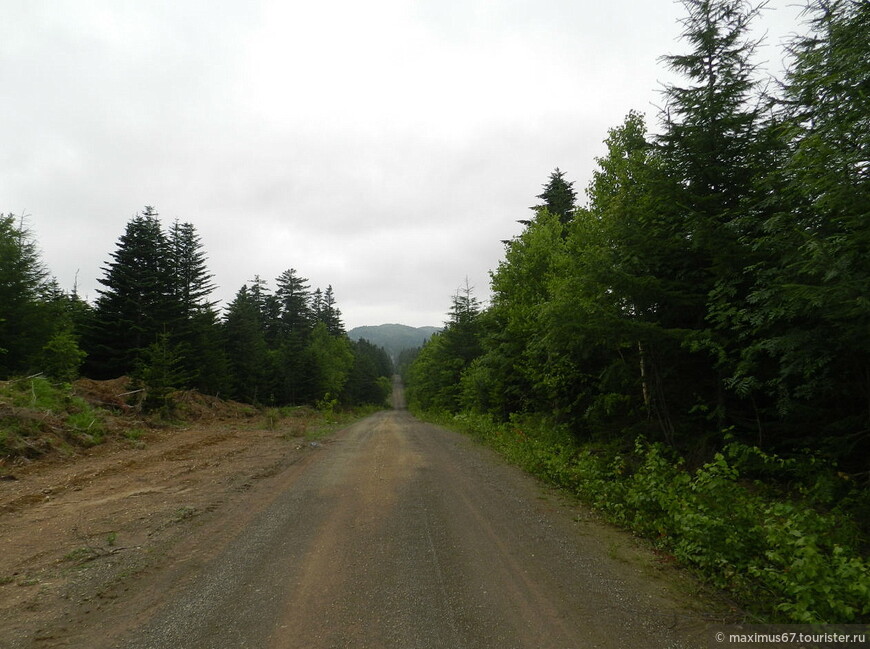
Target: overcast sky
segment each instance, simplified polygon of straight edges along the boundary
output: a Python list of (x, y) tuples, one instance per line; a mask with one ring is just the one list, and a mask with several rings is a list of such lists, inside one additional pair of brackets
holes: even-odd
[[(67, 290), (77, 281), (80, 295), (95, 299), (98, 278), (128, 220), (146, 205), (154, 205), (166, 225), (177, 218), (196, 225), (224, 302), (256, 274), (269, 281), (291, 267), (317, 287), (332, 285), (347, 327), (395, 322), (417, 326), (442, 324), (452, 295), (467, 277), (481, 299), (488, 298), (489, 274), (503, 256), (502, 240), (516, 235), (554, 167), (563, 169), (582, 197), (607, 133), (632, 109), (646, 112), (654, 129), (662, 84), (671, 78), (657, 57), (687, 49), (677, 39), (682, 6), (669, 0), (306, 0), (0, 0), (0, 212), (26, 213), (49, 270)], [(762, 21), (770, 42), (758, 57), (778, 69), (782, 35), (801, 30), (793, 0), (773, 0)]]

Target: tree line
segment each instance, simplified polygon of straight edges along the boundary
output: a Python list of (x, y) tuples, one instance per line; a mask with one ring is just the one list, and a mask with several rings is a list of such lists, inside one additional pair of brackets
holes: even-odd
[(385, 351), (365, 341), (353, 342), (347, 337), (332, 287), (312, 290), (307, 280), (291, 267), (276, 278), (274, 292), (257, 276), (241, 288), (222, 314), (211, 297), (215, 287), (200, 237), (192, 223), (175, 221), (165, 229), (154, 207), (147, 206), (130, 220), (105, 266), (93, 305), (79, 297), (76, 290), (62, 291), (41, 261), (37, 245), (23, 218), (8, 213), (0, 218), (0, 377), (40, 372), (58, 381), (70, 382), (81, 375), (100, 380), (129, 375), (147, 388), (149, 406), (163, 407), (172, 389), (192, 389), (251, 403), (272, 405), (383, 403), (388, 393), (392, 364)]
[(634, 111), (609, 132), (582, 205), (562, 170), (553, 171), (523, 232), (505, 244), (505, 258), (491, 274), (492, 301), (484, 309), (466, 289), (455, 295), (446, 328), (424, 347), (408, 371), (409, 399), (417, 408), (485, 413), (502, 422), (519, 416), (540, 418), (569, 431), (577, 441), (649, 438), (691, 453), (707, 454), (734, 438), (777, 452), (812, 449), (864, 473), (870, 454), (870, 277), (870, 3), (856, 0), (811, 0), (804, 13), (806, 32), (788, 44), (789, 66), (781, 79), (765, 82), (758, 73), (750, 28), (760, 9), (740, 0), (684, 0), (683, 40), (688, 52), (661, 58), (683, 81), (666, 86), (657, 132), (650, 132), (643, 116)]

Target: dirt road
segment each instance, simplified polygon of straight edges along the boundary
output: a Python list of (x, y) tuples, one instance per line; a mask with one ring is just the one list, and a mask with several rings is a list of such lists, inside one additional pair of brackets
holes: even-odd
[[(231, 431), (214, 443), (192, 440), (183, 452), (176, 446), (148, 451), (162, 462), (144, 460), (33, 502), (19, 499), (0, 519), (6, 557), (0, 557), (0, 577), (18, 569), (0, 588), (0, 647), (102, 647), (195, 649), (200, 648), (509, 648), (702, 647), (705, 622), (686, 580), (622, 534), (594, 521), (580, 506), (566, 502), (463, 436), (415, 420), (406, 410), (381, 411), (313, 446), (283, 439), (264, 431), (246, 433), (239, 444)], [(83, 562), (61, 552), (84, 542), (69, 531), (77, 511), (83, 525), (109, 527), (86, 535)], [(50, 531), (67, 527), (68, 533), (40, 537), (34, 520)], [(111, 461), (122, 466), (130, 450)], [(174, 474), (160, 462), (175, 463)]]

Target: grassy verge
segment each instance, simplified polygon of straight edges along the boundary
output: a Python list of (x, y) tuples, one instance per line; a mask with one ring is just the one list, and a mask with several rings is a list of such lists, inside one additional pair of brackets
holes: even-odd
[(813, 623), (856, 623), (870, 620), (870, 565), (862, 549), (865, 543), (858, 519), (868, 502), (868, 493), (855, 487), (849, 479), (810, 457), (800, 461), (768, 455), (758, 449), (733, 442), (706, 464), (692, 471), (666, 447), (640, 440), (629, 451), (597, 445), (579, 446), (567, 435), (527, 422), (496, 425), (488, 417), (463, 414), (458, 416), (430, 415), (425, 418), (472, 435), (529, 472), (576, 495), (602, 512), (607, 519), (644, 537), (688, 567), (694, 568), (705, 580), (732, 593), (751, 613), (766, 621)]
[(384, 408), (377, 406), (364, 406), (347, 409), (340, 409), (326, 408), (316, 409), (308, 406), (266, 408), (263, 412), (262, 425), (267, 429), (280, 431), (285, 438), (303, 438), (307, 441), (317, 441), (342, 428), (356, 421)]
[(124, 402), (125, 394), (137, 399), (138, 391), (130, 391), (126, 378), (104, 382), (84, 380), (75, 385), (53, 383), (40, 375), (8, 381), (0, 381), (0, 479), (16, 464), (51, 455), (72, 455), (79, 449), (95, 446), (111, 438), (126, 440), (141, 449), (148, 429), (178, 426), (188, 423), (220, 420), (237, 421), (280, 431), (287, 439), (302, 437), (310, 441), (322, 438), (340, 428), (381, 408), (372, 406), (347, 410), (337, 409), (335, 402), (326, 402), (320, 409), (307, 406), (274, 408), (263, 408), (220, 399), (189, 390), (172, 392), (167, 401), (168, 407), (145, 413), (140, 407)]
[(31, 377), (24, 379), (0, 382), (0, 458), (35, 458), (54, 451), (69, 453), (77, 447), (83, 448), (102, 443), (107, 433), (106, 424), (108, 413), (102, 409), (94, 407), (73, 393), (71, 386), (67, 384), (54, 384), (42, 377)]

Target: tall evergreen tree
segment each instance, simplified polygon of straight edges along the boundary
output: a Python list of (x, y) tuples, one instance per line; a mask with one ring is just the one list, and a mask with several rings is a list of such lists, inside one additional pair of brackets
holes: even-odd
[(40, 308), (40, 298), (48, 274), (41, 261), (36, 244), (24, 221), (24, 217), (8, 214), (0, 216), (0, 377), (28, 369), (28, 364), (47, 341), (45, 327)]
[(263, 402), (268, 396), (266, 379), (267, 359), (267, 345), (261, 324), (259, 307), (257, 297), (251, 293), (246, 285), (242, 285), (234, 299), (228, 306), (223, 325), (227, 360), (229, 367), (231, 394), (235, 399), (251, 403)]
[(217, 286), (213, 283), (214, 276), (208, 270), (201, 240), (193, 224), (176, 220), (169, 230), (167, 243), (168, 251), (168, 262), (173, 281), (172, 289), (176, 300), (180, 306), (183, 318), (190, 318), (196, 313), (213, 307), (217, 302), (207, 300)]
[(544, 185), (544, 191), (536, 197), (544, 202), (532, 208), (536, 211), (543, 209), (558, 217), (561, 223), (565, 225), (572, 219), (576, 205), (576, 192), (573, 188), (573, 182), (566, 181), (564, 172), (557, 167), (550, 175), (548, 183)]
[(167, 241), (156, 211), (147, 205), (142, 214), (138, 214), (129, 221), (115, 251), (110, 254), (112, 260), (103, 268), (104, 278), (97, 280), (106, 288), (97, 290), (93, 328), (88, 332), (89, 370), (97, 378), (108, 378), (131, 372), (141, 352), (151, 344), (179, 318), (179, 307), (172, 290), (174, 282), (171, 272)]
[(276, 290), (275, 294), (280, 310), (280, 318), (282, 333), (286, 336), (305, 338), (313, 325), (313, 316), (310, 305), (311, 294), (307, 279), (299, 276), (296, 270), (291, 268), (283, 272), (276, 280)]
[(457, 291), (453, 298), (448, 320), (443, 331), (431, 337), (414, 361), (409, 371), (414, 387), (409, 396), (410, 400), (425, 409), (435, 409), (456, 412), (463, 406), (460, 382), (463, 372), (481, 354), (479, 321), (481, 307), (466, 279), (465, 287)]
[(866, 464), (870, 447), (870, 347), (866, 333), (870, 328), (870, 310), (866, 299), (870, 276), (870, 220), (870, 123), (867, 118), (867, 98), (870, 91), (870, 4), (854, 0), (814, 1), (807, 7), (812, 31), (791, 44), (793, 62), (784, 82), (784, 94), (776, 117), (775, 132), (782, 140), (779, 160), (763, 178), (770, 206), (755, 236), (749, 242), (760, 258), (753, 268), (754, 283), (744, 303), (733, 306), (731, 323), (742, 341), (740, 360), (730, 380), (735, 389), (766, 407), (758, 414), (767, 435), (791, 446), (817, 444), (821, 433), (830, 453)]
[(200, 237), (191, 223), (180, 223), (177, 219), (169, 229), (167, 240), (168, 262), (172, 282), (171, 291), (178, 313), (178, 321), (170, 323), (172, 334), (172, 344), (177, 345), (186, 386), (193, 386), (207, 393), (217, 393), (226, 388), (227, 365), (218, 330), (218, 318), (214, 308), (216, 302), (208, 300), (215, 288), (213, 277), (206, 266), (206, 257)]
[(758, 11), (745, 0), (683, 0), (687, 11), (682, 38), (691, 47), (688, 53), (663, 57), (670, 68), (682, 75), (688, 84), (667, 86), (664, 132), (658, 139), (668, 182), (657, 192), (664, 197), (678, 236), (684, 239), (684, 249), (675, 259), (670, 278), (681, 284), (681, 304), (665, 305), (659, 316), (670, 329), (683, 328), (682, 348), (693, 353), (673, 359), (672, 366), (684, 376), (693, 376), (689, 398), (678, 409), (702, 413), (720, 429), (728, 425), (729, 409), (735, 405), (724, 386), (739, 346), (726, 329), (710, 325), (710, 313), (721, 308), (716, 298), (745, 295), (748, 288), (744, 271), (754, 258), (739, 235), (746, 211), (755, 209), (754, 182), (765, 153), (758, 150), (761, 115), (760, 90), (751, 58), (757, 45), (748, 32)]
[(277, 316), (276, 325), (276, 334), (273, 344), (275, 367), (273, 373), (275, 383), (273, 390), (276, 399), (282, 403), (311, 403), (317, 398), (314, 371), (314, 361), (311, 355), (306, 352), (314, 322), (314, 318), (311, 308), (311, 292), (307, 279), (300, 276), (295, 269), (291, 268), (280, 274), (276, 280), (276, 288), (274, 296)]
[(314, 299), (312, 302), (312, 310), (315, 321), (324, 323), (330, 335), (338, 337), (345, 334), (344, 326), (341, 317), (341, 311), (336, 305), (336, 301), (334, 295), (332, 286), (330, 284), (323, 293), (318, 288), (314, 294)]

